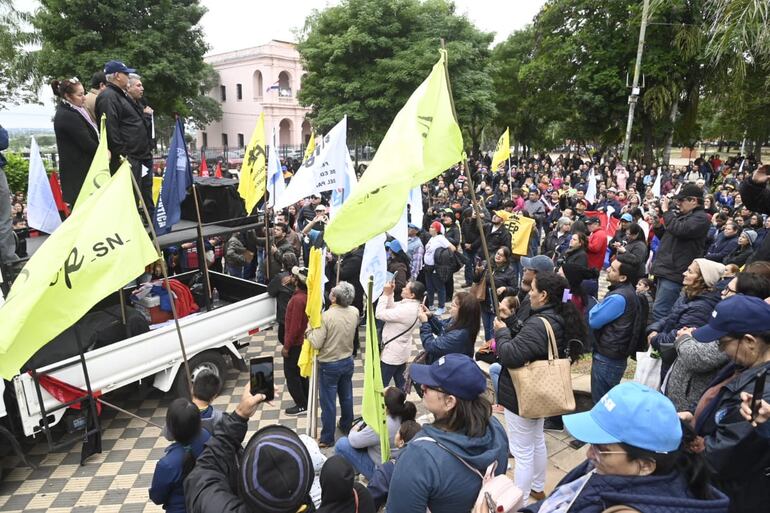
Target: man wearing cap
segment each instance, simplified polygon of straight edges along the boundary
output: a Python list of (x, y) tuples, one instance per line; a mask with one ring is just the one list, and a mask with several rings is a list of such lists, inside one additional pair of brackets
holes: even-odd
[(620, 223), (618, 228), (607, 246), (611, 249), (611, 253), (614, 254), (619, 250), (617, 249), (627, 241), (627, 231), (633, 220), (631, 213), (623, 213), (620, 218)]
[(599, 218), (593, 217), (588, 217), (585, 222), (590, 233), (587, 250), (588, 266), (601, 272), (604, 264), (608, 242), (606, 232), (601, 225)]
[(599, 202), (596, 206), (596, 210), (605, 212), (612, 215), (612, 217), (618, 218), (622, 215), (620, 213), (622, 208), (620, 204), (616, 199), (617, 189), (613, 187), (611, 187), (606, 190), (606, 197)]
[(247, 383), (239, 404), (233, 412), (224, 415), (184, 483), (186, 510), (190, 513), (223, 513), (248, 512), (294, 513), (306, 510), (312, 501), (309, 496), (315, 474), (310, 453), (298, 435), (286, 426), (274, 425), (262, 428), (253, 435), (244, 449), (242, 443), (248, 430), (248, 421), (266, 399), (264, 394), (251, 395)]
[[(512, 238), (510, 231), (504, 226), (502, 218), (497, 213), (493, 213), (491, 223), (485, 226), (485, 233), (490, 259), (502, 246), (511, 249)], [(479, 238), (472, 249), (477, 254), (481, 247), (481, 239)]]
[(607, 279), (610, 284), (609, 291), (600, 304), (595, 305), (589, 312), (589, 324), (595, 335), (591, 373), (591, 394), (594, 402), (598, 402), (609, 390), (620, 382), (627, 366), (627, 358), (636, 351), (636, 342), (643, 334), (645, 322), (641, 304), (635, 292), (635, 286), (638, 279), (639, 260), (634, 256), (629, 254), (619, 254), (607, 270)]
[(420, 273), (424, 265), (424, 246), (419, 236), (420, 230), (418, 226), (410, 223), (408, 226), (408, 241), (407, 254), (410, 260), (410, 280), (417, 280)]
[[(767, 441), (758, 434), (756, 429), (740, 413), (742, 394), (753, 394), (760, 372), (770, 372), (770, 306), (759, 298), (737, 294), (718, 303), (707, 324), (692, 332), (693, 338), (700, 342), (719, 341), (719, 348), (732, 360), (712, 381), (712, 387), (704, 393), (695, 410), (695, 414), (687, 413), (679, 414), (683, 419), (690, 422), (702, 439), (699, 445), (709, 464), (715, 485), (727, 494), (731, 501), (731, 512), (751, 512), (766, 511), (770, 500), (770, 487), (768, 483), (768, 469), (770, 465), (770, 452)], [(762, 394), (762, 400), (770, 401), (770, 379), (766, 379)]]
[(664, 223), (653, 228), (660, 242), (650, 271), (658, 280), (655, 300), (652, 313), (653, 320), (660, 320), (668, 314), (682, 289), (683, 273), (694, 259), (702, 256), (710, 224), (708, 217), (703, 207), (703, 190), (690, 183), (683, 185), (679, 194), (675, 198), (678, 208), (671, 208), (668, 196), (661, 197), (661, 210)]
[(121, 157), (127, 158), (150, 215), (155, 211), (152, 195), (152, 150), (149, 130), (141, 111), (127, 95), (130, 74), (136, 71), (117, 60), (106, 63), (104, 71), (108, 86), (96, 97), (96, 119), (101, 119), (102, 114), (106, 114), (106, 123), (108, 146), (111, 154), (110, 169), (112, 173), (116, 172), (121, 162)]
[(315, 194), (310, 197), (309, 202), (300, 209), (297, 215), (297, 227), (299, 230), (303, 230), (306, 224), (314, 219), (317, 215), (316, 209), (321, 206), (321, 198), (319, 195)]

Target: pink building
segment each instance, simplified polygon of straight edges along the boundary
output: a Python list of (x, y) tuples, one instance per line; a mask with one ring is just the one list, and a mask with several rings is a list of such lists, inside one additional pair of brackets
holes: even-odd
[(197, 134), (198, 147), (216, 148), (227, 147), (231, 149), (242, 148), (248, 144), (260, 113), (264, 112), (266, 138), (270, 139), (274, 127), (279, 146), (299, 147), (307, 143), (311, 132), (310, 122), (304, 118), (310, 109), (300, 106), (297, 97), (304, 72), (295, 43), (273, 40), (266, 44), (252, 48), (207, 56), (205, 60), (213, 66), (220, 75), (220, 85), (209, 94), (221, 103), (223, 112), (222, 121), (211, 124)]

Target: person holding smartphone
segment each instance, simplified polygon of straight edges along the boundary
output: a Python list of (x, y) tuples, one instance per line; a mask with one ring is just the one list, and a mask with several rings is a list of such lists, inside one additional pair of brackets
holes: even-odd
[(695, 330), (692, 335), (699, 342), (719, 341), (719, 347), (732, 361), (718, 373), (698, 403), (694, 415), (688, 412), (680, 413), (681, 419), (691, 422), (699, 437), (692, 449), (705, 454), (716, 486), (730, 497), (730, 512), (743, 512), (764, 511), (770, 502), (770, 488), (766, 469), (770, 467), (770, 452), (765, 438), (741, 415), (742, 393), (752, 394), (752, 399), (770, 400), (770, 380), (766, 380), (757, 392), (757, 381), (770, 370), (770, 305), (759, 298), (736, 294), (718, 303), (707, 325)]

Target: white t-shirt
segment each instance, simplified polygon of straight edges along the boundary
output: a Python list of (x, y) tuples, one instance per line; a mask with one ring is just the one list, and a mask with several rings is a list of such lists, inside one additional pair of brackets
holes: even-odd
[(435, 265), (434, 257), (435, 255), (435, 251), (439, 248), (448, 248), (450, 245), (450, 243), (443, 234), (439, 234), (429, 240), (425, 247), (425, 253), (424, 258), (425, 264), (431, 266)]

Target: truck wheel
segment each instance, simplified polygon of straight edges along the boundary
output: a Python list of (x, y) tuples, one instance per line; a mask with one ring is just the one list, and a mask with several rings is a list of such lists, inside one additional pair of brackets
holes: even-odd
[[(212, 372), (220, 378), (220, 392), (225, 379), (227, 366), (223, 356), (217, 351), (213, 350), (209, 350), (201, 353), (189, 360), (190, 371), (193, 382), (200, 372)], [(188, 385), (184, 363), (181, 364), (175, 380), (175, 389), (179, 397), (190, 398), (190, 393)]]

